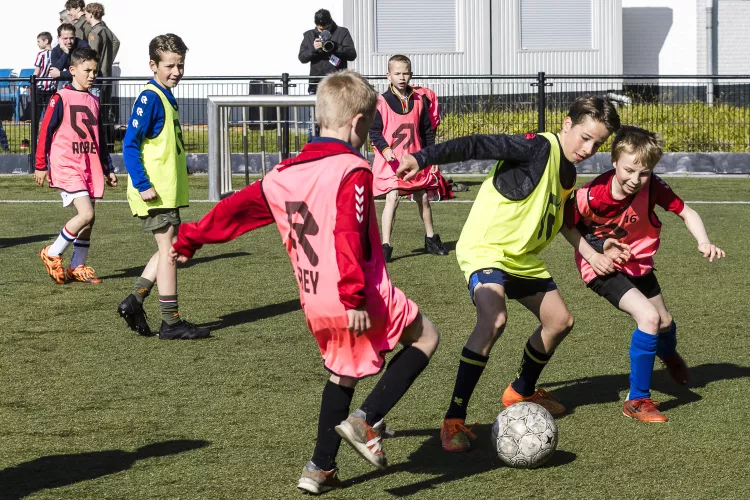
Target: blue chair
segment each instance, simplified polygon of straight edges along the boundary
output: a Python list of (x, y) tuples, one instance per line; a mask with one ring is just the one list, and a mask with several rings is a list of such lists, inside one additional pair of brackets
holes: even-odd
[[(26, 90), (27, 99), (30, 99), (31, 94), (29, 88), (31, 83), (23, 82), (18, 82), (16, 89), (15, 116), (15, 121), (17, 122), (21, 120), (22, 114), (21, 109), (22, 93), (25, 88)], [(19, 78), (24, 78), (29, 79), (33, 74), (35, 70), (33, 67), (29, 69), (23, 69), (20, 71)]]
[(15, 106), (16, 100), (16, 95), (12, 89), (11, 82), (7, 80), (2, 80), (5, 78), (9, 78), (13, 77), (13, 69), (0, 69), (0, 102), (5, 101), (11, 103), (11, 106)]

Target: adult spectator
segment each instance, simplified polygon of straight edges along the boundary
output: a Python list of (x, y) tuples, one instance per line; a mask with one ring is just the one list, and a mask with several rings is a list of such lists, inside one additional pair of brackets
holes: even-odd
[(65, 9), (67, 9), (67, 13), (71, 23), (75, 26), (76, 30), (75, 35), (78, 39), (87, 40), (92, 27), (86, 22), (85, 13), (85, 4), (84, 0), (67, 0), (65, 4)]
[(89, 46), (96, 51), (99, 57), (98, 76), (108, 77), (112, 76), (112, 66), (120, 47), (120, 41), (102, 20), (105, 12), (102, 4), (98, 3), (89, 3), (85, 8), (85, 13), (86, 21), (91, 27), (87, 41)]
[(74, 36), (76, 31), (75, 26), (69, 23), (64, 23), (57, 28), (59, 44), (51, 51), (51, 66), (49, 72), (49, 76), (55, 78), (63, 78), (68, 79), (72, 77), (69, 72), (70, 62), (70, 55), (76, 48), (88, 47), (88, 43)]
[[(338, 26), (332, 19), (330, 12), (325, 9), (320, 9), (315, 13), (314, 20), (316, 27), (304, 33), (298, 56), (300, 62), (304, 64), (310, 63), (310, 76), (322, 77), (331, 73), (347, 68), (347, 62), (355, 60), (357, 56), (353, 41), (349, 32), (345, 27)], [(309, 93), (314, 94), (317, 89), (316, 83), (320, 78), (310, 79)]]

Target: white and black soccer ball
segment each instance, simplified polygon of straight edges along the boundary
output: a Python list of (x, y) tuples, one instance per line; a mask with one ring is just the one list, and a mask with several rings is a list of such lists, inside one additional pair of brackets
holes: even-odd
[(541, 466), (551, 458), (556, 449), (558, 441), (558, 431), (556, 422), (550, 413), (540, 405), (530, 402), (520, 402), (510, 406), (499, 414), (492, 427), (492, 441), (499, 457), (508, 466), (518, 468), (535, 468)]

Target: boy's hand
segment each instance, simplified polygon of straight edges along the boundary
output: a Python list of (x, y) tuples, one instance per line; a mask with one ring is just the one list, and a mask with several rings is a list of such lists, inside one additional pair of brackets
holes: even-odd
[(714, 261), (714, 259), (719, 259), (727, 256), (724, 251), (715, 245), (709, 242), (705, 242), (698, 245), (698, 250), (702, 253), (704, 257), (709, 259), (710, 263)]
[(189, 259), (189, 258), (178, 253), (174, 248), (175, 247), (170, 247), (168, 254), (169, 257), (172, 264), (176, 262), (182, 263), (186, 263)]
[(630, 246), (613, 238), (608, 238), (603, 245), (603, 254), (608, 257), (615, 263), (621, 265), (628, 261), (631, 255), (631, 251)]
[(315, 50), (319, 51), (322, 50), (322, 44), (323, 46), (321, 39), (317, 38), (314, 41), (313, 45)]
[(117, 177), (115, 173), (111, 171), (108, 175), (106, 180), (108, 185), (112, 187), (116, 187), (117, 185)]
[[(59, 78), (60, 76), (60, 71), (58, 68), (52, 67), (49, 70), (48, 75), (49, 77), (54, 78)], [(63, 46), (63, 51), (64, 49), (64, 44)]]
[(46, 170), (35, 170), (34, 175), (35, 180), (38, 185), (42, 187), (44, 187), (44, 183), (48, 178), (48, 171)]
[(155, 200), (159, 197), (157, 193), (153, 187), (150, 188), (144, 191), (140, 192), (140, 195), (143, 201), (147, 201), (146, 202)]
[(387, 149), (382, 153), (385, 160), (390, 163), (396, 160), (396, 156), (390, 148), (388, 149)]
[(351, 332), (355, 332), (357, 337), (361, 335), (366, 331), (371, 328), (371, 323), (368, 312), (362, 309), (351, 309), (347, 310), (348, 322), (348, 330)]
[(595, 252), (588, 260), (588, 262), (592, 267), (598, 276), (603, 276), (615, 272), (615, 268), (612, 259), (605, 255)]
[(396, 172), (397, 177), (401, 177), (405, 181), (412, 179), (419, 171), (419, 166), (416, 160), (411, 154), (406, 154), (401, 157), (400, 164)]

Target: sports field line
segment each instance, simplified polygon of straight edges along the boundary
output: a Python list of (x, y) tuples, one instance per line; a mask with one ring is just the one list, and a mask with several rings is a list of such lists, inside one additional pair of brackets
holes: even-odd
[[(688, 200), (684, 203), (691, 204), (724, 205), (750, 205), (750, 201), (692, 201)], [(15, 204), (57, 203), (57, 204), (61, 203), (61, 200), (0, 200), (0, 203)], [(475, 200), (446, 200), (433, 203), (447, 204), (452, 203), (465, 204), (473, 204)], [(127, 203), (127, 200), (97, 200), (96, 203)], [(189, 200), (189, 203), (215, 203), (211, 201), (199, 199), (200, 200)], [(374, 200), (378, 203), (384, 203), (386, 200)], [(413, 201), (407, 200), (402, 200), (401, 203), (407, 203)]]

